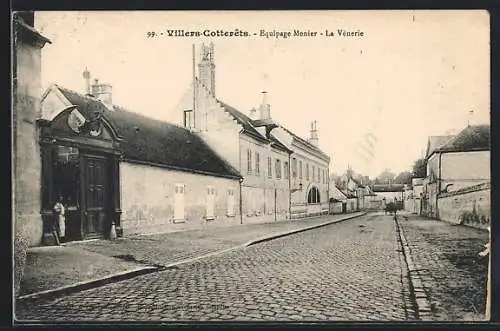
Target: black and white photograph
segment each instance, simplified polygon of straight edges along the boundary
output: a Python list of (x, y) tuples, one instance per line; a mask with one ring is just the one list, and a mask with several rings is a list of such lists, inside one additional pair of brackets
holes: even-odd
[(12, 276), (14, 324), (110, 322), (403, 322), (482, 322), (491, 320), (491, 294), (490, 39), (490, 15), (484, 10), (169, 11), (19, 11), (11, 14), (12, 94)]

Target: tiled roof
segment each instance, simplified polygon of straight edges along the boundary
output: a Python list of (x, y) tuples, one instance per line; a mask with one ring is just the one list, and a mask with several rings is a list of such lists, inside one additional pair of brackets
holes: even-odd
[(266, 138), (261, 135), (255, 128), (252, 123), (252, 119), (235, 108), (231, 106), (220, 100), (217, 100), (225, 110), (235, 118), (238, 123), (238, 124), (242, 125), (243, 129), (249, 134), (257, 139), (266, 140)]
[(120, 143), (124, 160), (137, 161), (160, 165), (165, 167), (184, 171), (231, 178), (241, 178), (239, 172), (221, 158), (197, 135), (182, 127), (147, 117), (127, 110), (121, 107), (114, 106), (114, 110), (109, 110), (105, 105), (95, 98), (83, 95), (65, 88), (57, 86), (63, 95), (74, 105), (78, 106), (78, 110), (87, 117), (95, 111), (101, 112), (103, 116), (112, 126), (118, 135), (123, 139)]
[(39, 32), (32, 26), (26, 23), (22, 17), (23, 15), (18, 14), (14, 15), (13, 22), (16, 28), (20, 28), (22, 29), (18, 31), (23, 31), (33, 37), (43, 42), (44, 43), (52, 43), (51, 40), (44, 36)]
[(308, 141), (300, 137), (288, 129), (283, 126), (280, 125), (281, 128), (294, 137), (294, 138), (317, 152), (329, 157), (328, 155), (321, 150), (319, 148)]
[(490, 125), (473, 125), (465, 128), (452, 139), (445, 144), (438, 148), (437, 151), (444, 152), (464, 152), (478, 150), (490, 150)]
[(430, 136), (428, 142), (428, 144), (426, 154), (426, 158), (430, 157), (433, 153), (437, 149), (449, 141), (455, 136), (452, 135), (446, 135), (442, 136)]
[(289, 151), (289, 149), (274, 136), (270, 133), (269, 139), (261, 134), (255, 127), (261, 126), (249, 117), (235, 108), (220, 100), (217, 100), (225, 110), (235, 118), (238, 123), (242, 126), (246, 133), (257, 139), (271, 142), (273, 146), (285, 151)]
[(352, 177), (350, 178), (358, 187), (362, 188), (365, 188), (365, 186), (360, 182)]
[(400, 192), (404, 191), (404, 184), (390, 184), (392, 185), (386, 184), (376, 184), (372, 186), (372, 191), (375, 192)]

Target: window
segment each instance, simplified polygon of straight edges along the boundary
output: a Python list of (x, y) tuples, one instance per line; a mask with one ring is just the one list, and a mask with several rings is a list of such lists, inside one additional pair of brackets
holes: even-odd
[(249, 149), (247, 149), (247, 173), (250, 174), (252, 173), (252, 151)]
[(260, 174), (260, 154), (257, 152), (255, 152), (255, 173), (258, 177)]
[(309, 180), (309, 164), (306, 164), (306, 180)]
[(321, 182), (321, 172), (319, 168), (318, 169), (318, 182)]
[(177, 184), (175, 185), (174, 204), (174, 220), (184, 220), (185, 215), (184, 214), (184, 196), (185, 188), (183, 184)]
[(184, 110), (184, 120), (183, 118), (184, 123), (184, 127), (189, 128), (191, 128), (193, 123), (193, 112), (190, 108), (189, 110)]
[(212, 186), (208, 186), (207, 189), (206, 211), (206, 218), (207, 220), (211, 220), (215, 219), (215, 194), (216, 196), (215, 188)]
[(319, 190), (315, 187), (314, 186), (309, 190), (308, 197), (308, 203), (320, 203), (320, 195)]
[(272, 162), (271, 157), (268, 157), (268, 177), (271, 178), (272, 176)]
[(298, 159), (294, 158), (292, 160), (292, 177), (295, 178), (297, 177), (297, 160)]
[(281, 161), (278, 159), (276, 159), (275, 167), (276, 177), (276, 178), (280, 179), (281, 177)]
[(299, 160), (299, 179), (302, 179), (303, 178), (302, 173), (302, 167), (303, 169), (302, 164), (302, 160)]
[(315, 181), (316, 179), (316, 174), (315, 169), (316, 171), (315, 166), (312, 166), (312, 181)]
[(235, 214), (235, 202), (234, 189), (232, 188), (228, 188), (227, 205), (227, 216), (234, 216)]
[(289, 178), (289, 164), (288, 162), (284, 162), (284, 178), (287, 179)]

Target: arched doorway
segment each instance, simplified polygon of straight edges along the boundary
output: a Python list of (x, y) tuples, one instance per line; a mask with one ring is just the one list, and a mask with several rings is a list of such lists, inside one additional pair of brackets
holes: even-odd
[(81, 116), (74, 107), (63, 111), (52, 120), (39, 120), (42, 167), (42, 216), (45, 234), (51, 233), (54, 222), (53, 206), (60, 198), (65, 207), (66, 227), (65, 239), (69, 241), (96, 238), (104, 238), (108, 236), (112, 222), (120, 229), (119, 168), (119, 154), (117, 140), (109, 123), (100, 118), (89, 121), (92, 125), (82, 128), (72, 125), (76, 116)]

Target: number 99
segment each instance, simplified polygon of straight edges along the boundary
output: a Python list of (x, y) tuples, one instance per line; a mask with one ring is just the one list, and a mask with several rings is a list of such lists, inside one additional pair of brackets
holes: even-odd
[(147, 37), (150, 38), (157, 36), (155, 35), (157, 34), (153, 31), (149, 32), (147, 32)]

